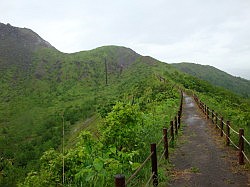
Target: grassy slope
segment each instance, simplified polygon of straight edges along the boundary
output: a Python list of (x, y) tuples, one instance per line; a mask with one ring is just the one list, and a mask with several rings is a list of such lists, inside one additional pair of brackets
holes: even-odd
[(199, 78), (207, 81), (214, 85), (223, 87), (233, 92), (241, 95), (245, 97), (250, 97), (250, 81), (239, 77), (235, 77), (222, 71), (211, 66), (208, 66), (190, 63), (175, 63), (177, 64), (172, 64), (175, 68), (179, 69), (179, 70)]
[[(88, 51), (71, 54), (63, 54), (53, 48), (40, 48), (30, 57), (31, 59), (28, 64), (24, 61), (26, 68), (21, 68), (15, 63), (0, 71), (0, 90), (3, 90), (0, 94), (0, 147), (1, 157), (5, 159), (9, 159), (13, 164), (15, 168), (5, 172), (15, 177), (7, 180), (14, 180), (27, 171), (34, 168), (38, 165), (38, 160), (42, 152), (52, 147), (57, 148), (61, 144), (62, 128), (63, 120), (65, 123), (66, 136), (71, 140), (76, 136), (75, 129), (82, 129), (85, 124), (81, 125), (84, 121), (93, 119), (92, 127), (100, 121), (97, 111), (108, 106), (118, 100), (133, 100), (133, 98), (139, 97), (145, 87), (152, 85), (155, 80), (160, 76), (165, 77), (167, 84), (177, 84), (212, 96), (209, 90), (217, 93), (219, 89), (192, 77), (178, 72), (172, 66), (158, 61), (150, 57), (143, 57), (137, 54), (128, 48), (113, 46), (107, 46)], [(228, 101), (236, 101), (236, 105), (240, 105), (244, 101), (237, 97), (237, 100), (230, 99), (231, 95), (224, 91), (218, 94), (218, 98), (226, 94)], [(106, 58), (108, 69), (108, 87), (105, 82), (105, 60)], [(246, 106), (229, 106), (239, 111), (249, 106), (249, 102)], [(1, 63), (6, 62), (2, 59)], [(250, 111), (246, 110), (246, 114)], [(90, 125), (86, 125), (91, 129)]]
[[(79, 128), (74, 124), (78, 121), (84, 121), (92, 116), (96, 114), (98, 107), (103, 107), (107, 103), (111, 103), (124, 98), (134, 98), (131, 94), (141, 89), (141, 84), (150, 84), (150, 80), (155, 77), (155, 71), (150, 67), (157, 65), (157, 61), (149, 57), (142, 57), (131, 50), (123, 47), (108, 46), (89, 51), (80, 52), (73, 54), (63, 54), (54, 49), (46, 48), (39, 49), (34, 53), (28, 69), (18, 69), (14, 65), (1, 72), (1, 89), (0, 122), (1, 129), (0, 136), (0, 143), (1, 157), (11, 160), (16, 168), (25, 168), (29, 170), (36, 167), (39, 158), (42, 152), (52, 147), (56, 148), (61, 144), (62, 124), (64, 119), (65, 125), (66, 137), (70, 138), (76, 136), (74, 133), (71, 135), (73, 129)], [(108, 86), (106, 86), (105, 79), (105, 60), (106, 58), (108, 69)], [(15, 173), (22, 175), (19, 169)]]

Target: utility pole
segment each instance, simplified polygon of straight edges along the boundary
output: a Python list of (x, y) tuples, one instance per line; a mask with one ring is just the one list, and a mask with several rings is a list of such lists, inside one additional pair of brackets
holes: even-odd
[(62, 126), (63, 130), (62, 135), (63, 136), (62, 139), (62, 147), (63, 161), (62, 159), (63, 165), (63, 169), (62, 167), (63, 171), (63, 175), (62, 173), (63, 177), (62, 175), (63, 180), (63, 184), (64, 186), (65, 178), (65, 171), (64, 156), (64, 117), (62, 113)]
[(105, 59), (105, 67), (106, 81), (106, 87), (108, 84), (108, 80), (107, 69), (107, 65), (106, 56)]

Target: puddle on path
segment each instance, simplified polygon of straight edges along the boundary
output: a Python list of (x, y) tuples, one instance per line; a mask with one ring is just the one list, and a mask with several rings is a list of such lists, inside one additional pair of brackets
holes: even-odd
[(194, 103), (191, 97), (185, 97), (185, 107), (188, 108), (194, 107)]
[(186, 110), (185, 115), (186, 115), (185, 119), (187, 123), (187, 125), (203, 125), (201, 116), (197, 113), (197, 108), (196, 110), (195, 102), (192, 98), (192, 97), (187, 96), (183, 98), (185, 98), (185, 104), (184, 106)]

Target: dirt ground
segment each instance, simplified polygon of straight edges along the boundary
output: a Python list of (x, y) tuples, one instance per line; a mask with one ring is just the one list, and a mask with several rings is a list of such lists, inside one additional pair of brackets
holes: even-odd
[(238, 163), (237, 151), (230, 146), (229, 147), (225, 145), (225, 139), (219, 136), (219, 133), (212, 123), (205, 119), (205, 117), (199, 110), (194, 100), (185, 94), (184, 99), (182, 124), (184, 124), (183, 131), (183, 135), (179, 137), (178, 146), (170, 158), (170, 162), (174, 165), (174, 170), (171, 174), (173, 179), (168, 186), (179, 187), (228, 187), (232, 186), (237, 187), (245, 187), (250, 186), (250, 171), (246, 165), (240, 166)]

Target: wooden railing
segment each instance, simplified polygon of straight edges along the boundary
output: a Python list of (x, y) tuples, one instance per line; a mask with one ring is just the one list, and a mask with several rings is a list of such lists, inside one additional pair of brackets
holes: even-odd
[[(178, 133), (178, 129), (180, 128), (181, 124), (182, 105), (183, 103), (183, 94), (181, 90), (180, 103), (178, 112), (174, 118), (174, 120), (170, 121), (170, 127), (169, 129), (165, 128), (163, 128), (163, 135), (162, 137), (157, 144), (155, 143), (151, 143), (150, 146), (150, 153), (147, 157), (143, 162), (131, 176), (126, 180), (124, 175), (123, 174), (119, 174), (115, 175), (115, 187), (124, 187), (128, 185), (136, 176), (142, 169), (151, 158), (151, 174), (145, 186), (149, 186), (152, 181), (153, 185), (154, 186), (158, 186), (158, 168), (159, 164), (163, 158), (168, 159), (169, 159), (169, 146), (171, 142), (172, 146), (175, 138), (175, 135), (179, 134)], [(164, 149), (158, 161), (157, 156), (157, 150), (162, 143), (163, 141), (163, 147)]]
[[(234, 129), (232, 127), (229, 120), (225, 122), (223, 116), (219, 117), (218, 113), (211, 109), (204, 103), (199, 99), (197, 95), (193, 95), (193, 97), (196, 102), (198, 106), (204, 114), (208, 120), (211, 120), (212, 124), (215, 124), (215, 127), (219, 129), (220, 131), (220, 135), (222, 138), (224, 134), (225, 136), (226, 145), (229, 146), (230, 144), (234, 146), (238, 151), (238, 161), (240, 165), (243, 165), (245, 163), (244, 158), (250, 165), (250, 160), (245, 153), (245, 149), (244, 144), (248, 145), (250, 149), (250, 142), (246, 138), (244, 135), (244, 129), (240, 128), (238, 132)], [(233, 140), (229, 137), (231, 137), (231, 133), (233, 133), (237, 135), (238, 137), (238, 145), (236, 145), (237, 143), (233, 142)]]

